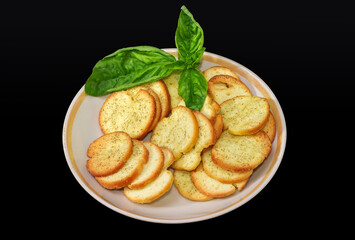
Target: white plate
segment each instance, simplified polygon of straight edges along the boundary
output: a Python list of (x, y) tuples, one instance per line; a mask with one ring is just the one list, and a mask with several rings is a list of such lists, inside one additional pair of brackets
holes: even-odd
[[(216, 217), (231, 211), (243, 205), (259, 193), (264, 188), (274, 175), (280, 164), (284, 153), (286, 142), (286, 126), (284, 116), (280, 104), (271, 90), (262, 79), (245, 67), (234, 61), (212, 53), (205, 52), (200, 68), (202, 71), (212, 66), (221, 65), (229, 68), (238, 73), (241, 79), (249, 88), (253, 95), (265, 97), (269, 100), (270, 106), (276, 121), (276, 134), (271, 151), (268, 157), (254, 172), (245, 188), (240, 192), (236, 191), (233, 195), (223, 198), (202, 202), (191, 201), (181, 196), (173, 184), (170, 191), (154, 202), (149, 204), (139, 204), (129, 201), (124, 195), (122, 190), (108, 190), (103, 188), (86, 169), (86, 162), (88, 158), (86, 154), (87, 149), (90, 143), (97, 138), (102, 135), (98, 122), (98, 117), (99, 111), (107, 96), (99, 97), (87, 96), (84, 90), (84, 85), (78, 92), (70, 105), (65, 118), (63, 129), (63, 146), (67, 162), (73, 174), (82, 187), (93, 197), (102, 204), (115, 211), (122, 214), (133, 218), (151, 222), (170, 223), (180, 223), (200, 221)], [(177, 52), (176, 49), (163, 49), (176, 56)]]

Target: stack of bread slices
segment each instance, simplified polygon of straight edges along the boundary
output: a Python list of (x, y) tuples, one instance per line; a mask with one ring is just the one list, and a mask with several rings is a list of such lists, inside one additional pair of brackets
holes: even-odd
[[(159, 198), (169, 191), (173, 183), (181, 195), (190, 200), (201, 201), (228, 196), (234, 193), (235, 189), (242, 190), (247, 183), (255, 168), (263, 162), (270, 152), (275, 133), (275, 121), (271, 112), (267, 99), (254, 96), (245, 84), (240, 80), (238, 75), (226, 67), (217, 66), (207, 69), (203, 73), (208, 82), (208, 94), (201, 110), (197, 111), (188, 109), (178, 92), (179, 72), (175, 72), (165, 79), (126, 90), (113, 93), (108, 97), (102, 106), (99, 115), (99, 124), (104, 135), (92, 142), (87, 151), (88, 158), (87, 169), (105, 189), (122, 189), (126, 197), (133, 202), (142, 203), (149, 203)], [(151, 138), (147, 140), (147, 135), (151, 131)]]

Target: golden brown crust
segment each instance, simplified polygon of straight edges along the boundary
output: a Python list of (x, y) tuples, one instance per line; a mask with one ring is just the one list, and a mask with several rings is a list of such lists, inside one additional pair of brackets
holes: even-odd
[(272, 113), (270, 111), (269, 117), (267, 121), (262, 129), (268, 136), (269, 138), (272, 143), (275, 137), (276, 131), (276, 124), (275, 119)]
[(233, 184), (238, 190), (239, 191), (240, 191), (245, 187), (248, 182), (250, 178), (248, 178), (239, 182), (233, 183)]
[(205, 195), (212, 197), (219, 198), (225, 197), (230, 195), (234, 193), (235, 191), (235, 187), (231, 184), (226, 184), (222, 183), (217, 180), (210, 177), (203, 171), (203, 167), (201, 163), (194, 171), (191, 171), (191, 178), (193, 183), (198, 190)]
[(155, 114), (153, 120), (149, 129), (148, 132), (154, 129), (156, 125), (159, 121), (161, 119), (162, 107), (161, 102), (159, 97), (155, 91), (148, 87), (145, 87), (147, 88), (143, 88), (152, 96), (154, 96), (153, 97), (155, 101)]
[(207, 81), (208, 81), (214, 76), (223, 74), (224, 75), (228, 75), (233, 77), (239, 80), (240, 80), (239, 76), (234, 72), (228, 68), (227, 67), (219, 66), (214, 66), (204, 71), (203, 72), (204, 75)]
[[(220, 104), (227, 100), (237, 96), (252, 96), (252, 94), (248, 87), (240, 80), (228, 75), (216, 75), (209, 80), (208, 85), (208, 92), (217, 103)], [(215, 84), (225, 84), (227, 88), (224, 88), (220, 89), (215, 87)]]
[(193, 170), (198, 166), (201, 161), (201, 152), (206, 148), (212, 145), (216, 142), (216, 136), (213, 125), (209, 119), (205, 115), (198, 111), (194, 110), (193, 109), (193, 113), (197, 119), (199, 130), (199, 135), (195, 145), (190, 151), (182, 155), (181, 158), (174, 162), (171, 168), (178, 170), (185, 170), (189, 171)]
[(220, 111), (221, 107), (220, 106), (216, 101), (212, 99), (212, 107), (214, 108), (215, 112), (215, 114), (218, 114)]
[(196, 116), (201, 117), (199, 118), (204, 119), (204, 121), (208, 126), (208, 131), (209, 131), (208, 135), (211, 136), (210, 140), (208, 144), (211, 145), (215, 144), (216, 140), (216, 133), (213, 125), (211, 121), (205, 115), (200, 112), (196, 110), (193, 110), (193, 114), (194, 113), (196, 118), (197, 118)]
[[(107, 189), (119, 189), (128, 185), (140, 174), (143, 168), (143, 165), (148, 159), (149, 152), (148, 151), (142, 142), (137, 140), (133, 140), (133, 151), (134, 151), (123, 167), (113, 174), (106, 177), (96, 177), (96, 179), (101, 185)], [(128, 166), (128, 169), (125, 169), (125, 167), (129, 162), (131, 160), (135, 161), (135, 164)], [(139, 155), (135, 156), (135, 151), (139, 151)], [(128, 174), (124, 172), (129, 170)], [(124, 177), (119, 177), (123, 175), (127, 175)], [(131, 159), (133, 156), (135, 159)]]
[[(149, 152), (149, 158), (148, 163), (143, 166), (143, 170), (144, 172), (144, 167), (148, 166), (150, 160), (151, 161), (156, 161), (156, 163), (154, 163), (154, 167), (149, 170), (151, 171), (143, 176), (145, 177), (140, 179), (136, 178), (131, 184), (128, 185), (129, 188), (134, 189), (138, 189), (143, 187), (150, 182), (157, 178), (161, 172), (164, 165), (164, 156), (162, 150), (156, 145), (150, 142), (143, 142), (143, 143)], [(154, 160), (152, 155), (154, 155)], [(142, 171), (141, 174), (143, 173)]]
[(114, 132), (109, 134), (102, 136), (92, 142), (87, 150), (87, 154), (90, 158), (87, 162), (86, 166), (88, 170), (93, 176), (98, 177), (107, 176), (116, 172), (121, 168), (132, 154), (133, 144), (131, 137), (127, 133), (123, 132)]
[[(173, 174), (168, 170), (164, 170), (158, 177), (157, 179), (152, 182), (151, 182), (142, 188), (138, 189), (131, 189), (127, 187), (124, 188), (124, 193), (129, 200), (133, 202), (140, 203), (140, 204), (153, 202), (169, 191), (172, 186), (173, 182)], [(144, 191), (148, 188), (152, 187), (156, 188), (160, 188), (158, 192), (154, 192), (154, 194), (135, 194), (135, 192), (140, 192)], [(169, 179), (165, 182), (161, 182), (161, 177), (164, 177), (165, 174), (169, 175)], [(159, 186), (155, 186), (156, 183), (160, 183)]]
[(206, 151), (202, 156), (203, 169), (206, 174), (210, 177), (215, 179), (222, 183), (231, 184), (242, 181), (250, 177), (253, 171), (240, 172), (236, 172), (228, 170), (226, 170), (220, 167), (212, 161), (211, 156), (211, 151)]
[(165, 147), (161, 147), (161, 149), (164, 155), (164, 164), (163, 169), (167, 169), (174, 163), (175, 159), (174, 155), (173, 154), (169, 149)]
[(214, 124), (214, 127), (216, 135), (216, 141), (219, 138), (223, 130), (223, 116), (221, 115), (217, 115), (216, 120)]
[(170, 113), (171, 109), (171, 104), (170, 95), (167, 87), (164, 81), (162, 80), (160, 80), (155, 82), (147, 84), (147, 86), (148, 86), (152, 89), (158, 94), (161, 104), (162, 111), (161, 112), (161, 119), (165, 117)]
[(206, 201), (212, 199), (212, 197), (206, 195), (200, 192), (195, 186), (192, 181), (191, 176), (189, 171), (179, 170), (174, 170), (173, 177), (174, 175), (174, 184), (177, 189), (182, 196), (190, 200), (197, 201)]

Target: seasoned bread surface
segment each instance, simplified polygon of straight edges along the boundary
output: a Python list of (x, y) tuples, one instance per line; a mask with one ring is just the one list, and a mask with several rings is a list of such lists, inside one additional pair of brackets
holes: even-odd
[(235, 192), (235, 188), (232, 184), (228, 184), (222, 183), (215, 179), (210, 177), (204, 172), (202, 164), (200, 164), (195, 170), (190, 173), (192, 181), (197, 189), (202, 193), (208, 196), (212, 197), (216, 197), (216, 198), (229, 196)]
[[(221, 66), (214, 66), (204, 71), (203, 73), (207, 81), (208, 81), (213, 77), (217, 75), (228, 75), (233, 77), (239, 80), (240, 80), (239, 76), (233, 71), (228, 68)], [(223, 86), (222, 88), (224, 88)]]
[(228, 170), (226, 170), (220, 167), (213, 162), (211, 156), (211, 150), (209, 150), (202, 155), (203, 168), (205, 173), (209, 176), (223, 183), (234, 183), (242, 181), (249, 178), (252, 174), (253, 170), (242, 172), (235, 172)]
[(142, 89), (145, 90), (154, 98), (155, 102), (155, 114), (152, 122), (150, 127), (148, 131), (152, 130), (156, 125), (161, 118), (162, 108), (159, 96), (158, 95), (155, 91), (150, 88), (146, 86), (137, 86), (127, 90), (127, 91), (131, 96), (135, 96), (138, 92), (138, 91)]
[(151, 142), (161, 147), (166, 147), (173, 152), (176, 161), (180, 158), (182, 154), (187, 152), (191, 150), (195, 144), (198, 138), (199, 132), (198, 128), (198, 124), (195, 116), (191, 110), (186, 107), (179, 106), (171, 110), (172, 114), (168, 117), (161, 120), (153, 131), (151, 138)]
[(268, 155), (271, 149), (271, 144), (270, 140), (266, 134), (262, 131), (252, 135), (246, 135), (240, 136), (231, 134), (227, 131), (224, 131), (213, 147), (211, 155), (212, 157), (212, 161), (220, 167), (224, 169), (239, 172), (249, 171), (252, 170), (261, 164)]
[(192, 181), (191, 176), (189, 171), (179, 170), (175, 170), (173, 176), (174, 174), (174, 184), (181, 195), (186, 198), (191, 200), (198, 201), (206, 201), (212, 199), (212, 197), (206, 195), (200, 192), (195, 186)]
[(173, 183), (173, 174), (168, 170), (163, 170), (157, 178), (153, 181), (149, 183), (142, 188), (136, 189), (131, 189), (127, 187), (124, 188), (124, 193), (128, 199), (134, 202), (139, 203), (149, 203), (154, 201), (169, 191)]
[(154, 144), (150, 142), (142, 142), (145, 146), (149, 153), (148, 160), (143, 166), (143, 170), (141, 172), (128, 187), (132, 189), (136, 189), (144, 187), (146, 184), (154, 180), (160, 173), (164, 165), (164, 156), (162, 151), (159, 147)]
[(99, 114), (99, 122), (101, 129), (104, 134), (117, 131), (122, 131), (128, 133), (133, 139), (142, 139), (148, 132), (153, 122), (155, 115), (155, 110), (156, 106), (154, 97), (147, 91), (141, 88), (134, 97), (126, 91), (120, 91), (113, 93), (107, 98), (102, 107)]
[(198, 138), (194, 146), (189, 152), (182, 154), (181, 158), (173, 163), (172, 168), (181, 170), (185, 170), (190, 171), (195, 169), (199, 164), (201, 160), (201, 154), (202, 150), (214, 144), (216, 140), (216, 136), (214, 128), (209, 119), (204, 115), (200, 112), (194, 110), (193, 112), (197, 120), (198, 125), (199, 129), (199, 133)]
[(275, 137), (276, 131), (276, 126), (275, 119), (272, 113), (270, 111), (269, 117), (266, 123), (262, 129), (268, 136), (269, 138), (272, 143)]
[(172, 109), (178, 106), (179, 104), (183, 99), (178, 93), (178, 82), (180, 78), (181, 72), (177, 71), (174, 71), (172, 74), (165, 78), (163, 80), (168, 90), (170, 96), (170, 100), (171, 108)]
[[(231, 76), (225, 75), (218, 75), (211, 78), (208, 83), (208, 92), (215, 101), (219, 104), (221, 104), (225, 101), (237, 96), (252, 96), (252, 94), (249, 89), (242, 81), (235, 78)], [(225, 84), (227, 88), (216, 88), (215, 85), (218, 84)]]
[(120, 169), (125, 163), (131, 155), (133, 150), (133, 143), (131, 137), (127, 133), (121, 132), (112, 132), (114, 133), (104, 135), (100, 137), (91, 143), (87, 151), (87, 156), (91, 159), (87, 160), (86, 166), (88, 170), (93, 176), (98, 177), (107, 176), (114, 173)]
[(264, 98), (253, 96), (250, 97), (243, 96), (239, 97), (235, 97), (222, 103), (220, 113), (223, 117), (224, 125), (224, 129), (228, 129), (229, 132), (236, 135), (244, 135), (253, 134), (259, 131), (265, 124), (269, 117), (270, 109), (268, 101)]
[[(199, 112), (200, 112), (210, 120), (212, 124), (215, 122), (215, 119), (217, 115), (220, 110), (220, 107), (218, 103), (216, 103), (207, 93), (204, 104), (200, 110)], [(178, 105), (179, 106), (186, 106), (184, 100), (182, 99)]]
[(96, 180), (104, 187), (108, 189), (119, 189), (131, 183), (141, 172), (143, 168), (143, 165), (148, 159), (149, 152), (148, 151), (142, 142), (137, 140), (133, 140), (133, 151), (130, 157), (123, 166), (116, 172), (112, 174), (105, 177), (96, 177)]
[(147, 86), (153, 90), (158, 96), (160, 100), (161, 106), (161, 119), (165, 117), (169, 114), (171, 110), (170, 97), (168, 89), (166, 85), (163, 80), (159, 80), (151, 83), (146, 84), (145, 86)]
[[(175, 71), (166, 78), (122, 91), (115, 92), (108, 96), (101, 108), (99, 114), (99, 125), (104, 135), (92, 142), (87, 151), (88, 158), (86, 167), (100, 185), (107, 189), (123, 189), (123, 193), (130, 201), (143, 204), (153, 202), (168, 192), (174, 184), (178, 191), (184, 198), (195, 201), (206, 201), (215, 198), (226, 197), (234, 193), (237, 188), (239, 192), (245, 187), (254, 171), (267, 157), (270, 152), (276, 131), (275, 119), (272, 113), (267, 99), (253, 95), (249, 89), (235, 72), (228, 68), (221, 66), (214, 66), (203, 72), (208, 84), (208, 90), (204, 104), (200, 111), (191, 110), (185, 106), (184, 100), (178, 93), (178, 87), (181, 71)], [(146, 136), (152, 130), (150, 142), (139, 141)], [(167, 169), (173, 167), (173, 173)]]

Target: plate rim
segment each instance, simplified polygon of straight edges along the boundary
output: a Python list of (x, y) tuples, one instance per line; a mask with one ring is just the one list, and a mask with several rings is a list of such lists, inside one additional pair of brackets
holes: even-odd
[[(105, 206), (123, 215), (140, 220), (158, 223), (184, 223), (201, 221), (217, 217), (234, 210), (243, 205), (256, 196), (271, 180), (281, 164), (286, 146), (287, 136), (286, 121), (281, 106), (273, 92), (268, 86), (260, 77), (243, 65), (235, 61), (217, 54), (205, 51), (203, 59), (223, 66), (230, 67), (235, 71), (233, 68), (238, 67), (238, 71), (243, 71), (253, 78), (254, 83), (258, 82), (262, 90), (261, 92), (265, 97), (265, 94), (271, 98), (272, 107), (277, 109), (278, 115), (276, 116), (281, 123), (281, 126), (277, 126), (281, 132), (277, 137), (278, 144), (280, 144), (278, 155), (275, 154), (273, 162), (263, 178), (248, 194), (241, 199), (219, 210), (199, 216), (184, 218), (169, 219), (152, 217), (145, 216), (122, 209), (100, 196), (86, 181), (81, 174), (77, 166), (72, 152), (70, 153), (68, 149), (68, 144), (71, 144), (71, 137), (68, 138), (67, 133), (71, 131), (72, 124), (68, 125), (68, 121), (74, 121), (76, 113), (87, 95), (84, 90), (85, 83), (72, 100), (67, 111), (64, 121), (62, 133), (62, 140), (65, 157), (68, 165), (75, 178), (79, 183), (92, 197)], [(177, 56), (177, 48), (163, 48), (163, 50)], [(252, 85), (260, 91), (260, 89), (251, 82)], [(253, 80), (247, 78), (248, 81)]]

